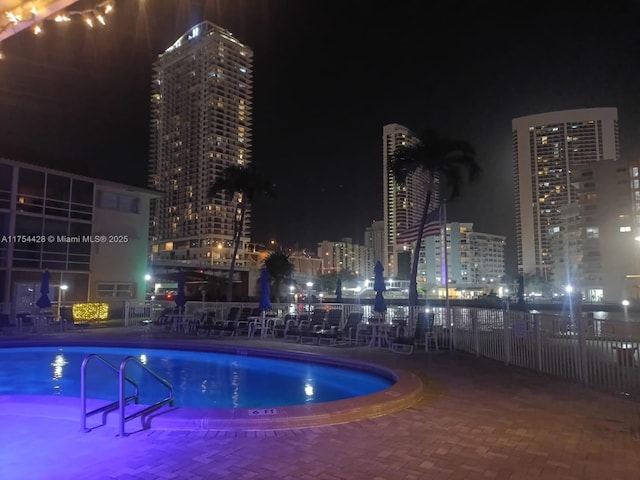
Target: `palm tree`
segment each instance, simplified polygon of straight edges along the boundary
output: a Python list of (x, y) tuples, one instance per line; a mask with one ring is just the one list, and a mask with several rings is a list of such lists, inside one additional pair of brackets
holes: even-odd
[(279, 303), (281, 299), (281, 287), (284, 280), (291, 278), (294, 271), (294, 265), (289, 261), (289, 256), (281, 252), (272, 252), (263, 262), (269, 273), (270, 277), (273, 281), (274, 286), (273, 290), (276, 295), (276, 299)]
[(425, 226), (430, 209), (432, 196), (437, 190), (440, 198), (444, 201), (458, 197), (464, 180), (474, 180), (481, 170), (475, 159), (475, 151), (471, 144), (463, 140), (453, 140), (441, 135), (433, 129), (426, 129), (421, 134), (416, 136), (416, 142), (411, 145), (398, 146), (391, 156), (389, 164), (389, 170), (400, 185), (406, 185), (408, 180), (415, 174), (422, 172), (425, 182), (426, 197), (415, 247), (413, 253), (412, 267), (410, 276), (409, 305), (416, 306), (418, 302), (417, 279), (419, 257), (422, 240), (422, 233)]
[(273, 183), (251, 166), (230, 165), (223, 170), (221, 174), (210, 187), (208, 197), (212, 199), (217, 196), (226, 196), (233, 206), (233, 252), (230, 264), (226, 296), (228, 302), (232, 302), (233, 292), (233, 277), (240, 243), (243, 232), (247, 208), (251, 205), (256, 194), (264, 194), (270, 197), (276, 197)]

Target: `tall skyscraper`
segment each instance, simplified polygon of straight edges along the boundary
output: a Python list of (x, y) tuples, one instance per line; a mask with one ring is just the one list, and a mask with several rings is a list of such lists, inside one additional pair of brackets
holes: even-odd
[(551, 112), (512, 119), (512, 136), (514, 168), (518, 270), (523, 273), (537, 274), (548, 279), (553, 279), (554, 265), (552, 246), (552, 230), (561, 224), (561, 209), (578, 202), (577, 191), (570, 174), (575, 167), (605, 160), (620, 160), (617, 113), (616, 108), (591, 108)]
[(405, 252), (405, 245), (396, 241), (397, 236), (404, 231), (420, 222), (426, 197), (426, 181), (425, 172), (417, 171), (408, 178), (405, 185), (399, 185), (395, 177), (389, 170), (389, 164), (394, 151), (400, 146), (410, 146), (415, 143), (415, 138), (408, 128), (398, 124), (388, 124), (383, 127), (383, 194), (385, 234), (384, 239), (384, 250), (385, 258), (380, 260), (386, 264), (385, 271), (385, 276), (397, 276), (403, 269), (398, 266), (398, 256)]
[[(232, 255), (233, 221), (237, 203), (225, 198), (209, 198), (208, 193), (210, 186), (226, 167), (233, 165), (249, 165), (251, 149), (252, 89), (252, 51), (240, 42), (228, 31), (209, 22), (203, 22), (193, 27), (157, 58), (154, 67), (151, 104), (150, 175), (150, 187), (165, 193), (162, 197), (153, 202), (151, 210), (151, 232), (152, 258), (177, 260), (206, 265), (227, 265)], [(251, 214), (249, 209), (246, 216), (240, 252), (244, 252), (244, 246), (250, 239)], [(244, 265), (243, 254), (238, 257), (238, 266)]]

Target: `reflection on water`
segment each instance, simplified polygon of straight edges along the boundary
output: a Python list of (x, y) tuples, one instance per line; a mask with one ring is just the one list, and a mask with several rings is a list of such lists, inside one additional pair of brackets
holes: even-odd
[(68, 363), (62, 354), (56, 354), (54, 361), (50, 364), (53, 368), (53, 379), (56, 380), (61, 379), (63, 375), (63, 369)]
[(307, 401), (313, 401), (314, 389), (313, 385), (307, 383), (304, 388), (305, 394), (307, 397)]
[(231, 399), (233, 408), (238, 408), (240, 404), (240, 373), (239, 366), (238, 362), (233, 361), (230, 365), (230, 382), (232, 389)]

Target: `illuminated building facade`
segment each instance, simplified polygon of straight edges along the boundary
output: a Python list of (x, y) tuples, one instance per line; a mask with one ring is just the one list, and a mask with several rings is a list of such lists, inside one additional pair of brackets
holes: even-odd
[(579, 202), (578, 193), (569, 173), (576, 167), (607, 160), (618, 161), (620, 156), (619, 149), (617, 110), (613, 108), (591, 108), (551, 112), (512, 119), (512, 137), (516, 214), (517, 254), (519, 272), (539, 275), (553, 281), (555, 259), (552, 250), (551, 231), (561, 224), (561, 210)]
[[(252, 104), (252, 51), (240, 42), (228, 31), (209, 22), (203, 22), (193, 27), (164, 52), (155, 62), (152, 86), (151, 117), (150, 187), (163, 192), (163, 196), (152, 203), (150, 224), (151, 232), (151, 260), (167, 260), (213, 266), (228, 265), (232, 257), (233, 221), (241, 198), (219, 195), (209, 199), (209, 188), (227, 166), (245, 166), (250, 165)], [(251, 211), (249, 206), (246, 214), (237, 261), (239, 268), (246, 264), (246, 246), (250, 239)]]
[(49, 297), (53, 303), (60, 297), (59, 286), (63, 284), (68, 286), (63, 299), (68, 302), (104, 302), (121, 308), (124, 301), (140, 301), (145, 299), (148, 249), (148, 220), (150, 199), (158, 192), (0, 158), (0, 224), (2, 228), (0, 244), (0, 302), (6, 306), (9, 302), (19, 311), (29, 311), (40, 294), (39, 288), (43, 270), (49, 270), (51, 276)]
[[(487, 233), (473, 231), (473, 223), (450, 222), (446, 224), (447, 266), (448, 271), (446, 276), (450, 289), (450, 295), (457, 297), (471, 297), (480, 292), (492, 290), (497, 291), (505, 276), (505, 249), (506, 237)], [(443, 295), (442, 288), (444, 284), (445, 272), (442, 251), (442, 240), (441, 235), (432, 235), (423, 239), (423, 255), (424, 261), (421, 265), (423, 269), (419, 271), (419, 275), (422, 279), (422, 286), (427, 289), (426, 296), (432, 296), (438, 292)]]
[(551, 230), (551, 246), (554, 259), (554, 278), (558, 286), (571, 288), (580, 293), (587, 302), (602, 302), (619, 304), (622, 300), (638, 300), (638, 289), (628, 289), (627, 275), (638, 273), (638, 243), (635, 239), (636, 233), (632, 184), (637, 181), (638, 166), (629, 166), (626, 162), (609, 160), (596, 162), (573, 168), (571, 172), (571, 182), (579, 201), (560, 209), (560, 223)]
[(399, 258), (406, 250), (406, 246), (396, 241), (397, 236), (413, 225), (419, 224), (426, 199), (426, 180), (424, 172), (418, 171), (410, 175), (405, 185), (399, 185), (395, 177), (389, 170), (389, 164), (394, 151), (400, 146), (410, 146), (415, 142), (415, 138), (409, 129), (399, 124), (388, 124), (383, 127), (383, 198), (385, 231), (384, 240), (384, 252), (385, 258), (381, 259), (383, 264), (386, 262), (384, 276), (389, 277), (397, 277), (408, 278), (408, 269), (399, 265)]

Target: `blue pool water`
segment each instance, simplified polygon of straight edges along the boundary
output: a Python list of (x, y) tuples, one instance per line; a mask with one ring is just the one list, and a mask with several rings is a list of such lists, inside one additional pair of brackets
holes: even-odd
[[(377, 392), (388, 388), (393, 382), (387, 378), (363, 371), (326, 365), (244, 355), (144, 348), (75, 347), (36, 347), (0, 348), (0, 395), (52, 395), (80, 397), (80, 367), (87, 354), (96, 353), (118, 367), (125, 356), (131, 355), (141, 360), (144, 364), (173, 385), (176, 406), (196, 408), (249, 408), (286, 406), (333, 401)], [(93, 358), (87, 366), (86, 389), (88, 397), (116, 401), (118, 393), (118, 376)], [(150, 404), (167, 396), (167, 390), (134, 362), (129, 362), (125, 373), (140, 385), (141, 403)]]

